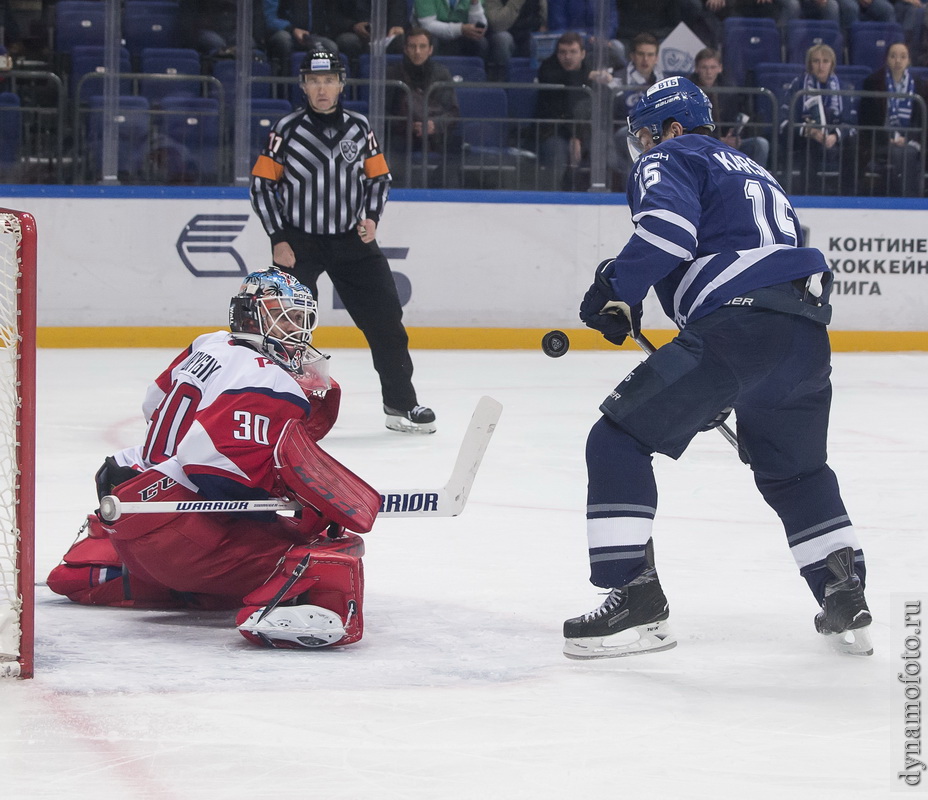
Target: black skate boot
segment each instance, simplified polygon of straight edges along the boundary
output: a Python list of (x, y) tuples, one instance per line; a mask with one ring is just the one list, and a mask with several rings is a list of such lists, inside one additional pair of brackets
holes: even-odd
[(850, 546), (830, 553), (826, 559), (826, 567), (835, 578), (825, 583), (825, 593), (822, 609), (816, 616), (814, 622), (817, 631), (828, 638), (830, 644), (841, 652), (856, 655), (872, 655), (873, 651), (869, 628), (872, 618), (867, 605), (860, 579), (854, 572), (854, 550)]
[(624, 587), (612, 589), (600, 607), (594, 611), (566, 621), (563, 626), (565, 641), (563, 652), (569, 659), (588, 659), (617, 657), (672, 649), (677, 643), (666, 622), (669, 615), (669, 608), (655, 569), (651, 567)]
[(402, 412), (384, 405), (384, 412), (386, 416), (386, 427), (391, 430), (408, 433), (419, 433), (430, 434), (436, 431), (435, 415), (431, 408), (417, 405), (411, 409)]

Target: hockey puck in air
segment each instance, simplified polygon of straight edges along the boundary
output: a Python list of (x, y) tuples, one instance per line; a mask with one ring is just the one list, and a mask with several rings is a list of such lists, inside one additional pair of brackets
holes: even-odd
[(557, 358), (562, 356), (569, 350), (569, 339), (566, 333), (559, 330), (552, 330), (545, 334), (542, 339), (542, 350), (548, 357)]

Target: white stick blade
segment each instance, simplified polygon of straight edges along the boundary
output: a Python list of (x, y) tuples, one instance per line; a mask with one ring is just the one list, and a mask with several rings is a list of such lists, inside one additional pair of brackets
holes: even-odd
[(502, 404), (487, 395), (478, 402), (461, 444), (450, 478), (442, 489), (385, 490), (381, 492), (382, 502), (379, 516), (398, 517), (419, 517), (423, 516), (442, 517), (457, 516), (463, 511), (475, 478), (502, 411)]

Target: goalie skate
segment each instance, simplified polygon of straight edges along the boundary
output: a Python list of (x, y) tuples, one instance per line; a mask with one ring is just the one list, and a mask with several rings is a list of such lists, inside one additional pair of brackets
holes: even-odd
[(239, 630), (254, 634), (270, 648), (318, 648), (337, 643), (346, 635), (345, 625), (342, 619), (335, 613), (319, 606), (309, 605), (298, 605), (294, 606), (278, 606), (263, 616), (265, 608), (257, 610), (238, 626)]
[(816, 616), (814, 622), (817, 631), (825, 636), (830, 645), (839, 652), (846, 654), (868, 656), (874, 653), (869, 631), (872, 618), (867, 605), (860, 579), (854, 571), (854, 551), (850, 546), (830, 553), (826, 560), (826, 566), (835, 578), (825, 584), (825, 594), (821, 610)]
[(619, 657), (667, 650), (676, 646), (677, 642), (666, 621), (669, 615), (669, 607), (654, 569), (650, 569), (624, 587), (612, 589), (600, 607), (590, 613), (568, 620), (564, 624), (565, 643), (563, 650), (565, 656), (574, 659), (594, 659)]

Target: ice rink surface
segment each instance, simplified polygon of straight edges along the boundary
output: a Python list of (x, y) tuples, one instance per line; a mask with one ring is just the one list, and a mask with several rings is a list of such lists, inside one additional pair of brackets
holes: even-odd
[(107, 453), (141, 441), (143, 390), (176, 353), (165, 350), (42, 350), (39, 354), (38, 421), (36, 677), (0, 683), (0, 798), (250, 799), (283, 797), (366, 800), (568, 798), (891, 798), (904, 757), (891, 738), (903, 727), (899, 682), (903, 644), (892, 632), (891, 594), (926, 594), (928, 554), (925, 519), (928, 385), (927, 354), (836, 354), (830, 456), (868, 559), (875, 656), (855, 659), (833, 653), (812, 626), (816, 606), (789, 554), (780, 524), (755, 491), (750, 472), (715, 431), (700, 435), (680, 462), (655, 459), (660, 495), (655, 537), (657, 560), (679, 646), (669, 652), (590, 662), (569, 661), (561, 653), (561, 621), (594, 608), (602, 599), (586, 579), (584, 441), (600, 401), (640, 359), (634, 352), (573, 352), (553, 361), (534, 351), (421, 351), (414, 353), (419, 400), (436, 408), (440, 428), (435, 436), (409, 437), (384, 430), (377, 382), (366, 350), (333, 351), (332, 373), (344, 388), (341, 418), (322, 446), (376, 487), (442, 486), (475, 403), (486, 393), (505, 406), (465, 512), (455, 519), (384, 519), (367, 535), (365, 637), (353, 647), (302, 652), (252, 648), (232, 627), (233, 612), (190, 613), (78, 607), (43, 586), (94, 503), (93, 475)]

